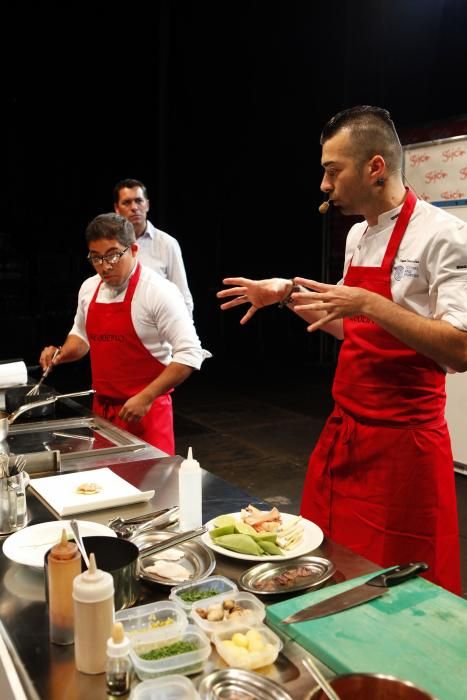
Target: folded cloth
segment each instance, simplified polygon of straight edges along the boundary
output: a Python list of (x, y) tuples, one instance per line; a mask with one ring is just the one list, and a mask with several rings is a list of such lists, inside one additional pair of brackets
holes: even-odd
[(27, 369), (25, 363), (19, 360), (17, 361), (0, 361), (0, 387), (5, 388), (25, 384), (27, 384)]

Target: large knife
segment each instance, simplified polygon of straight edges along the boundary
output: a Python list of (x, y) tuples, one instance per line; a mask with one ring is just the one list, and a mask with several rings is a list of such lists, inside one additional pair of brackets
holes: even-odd
[(373, 577), (364, 583), (349, 590), (335, 595), (323, 601), (310, 605), (282, 620), (282, 623), (287, 624), (311, 620), (337, 613), (370, 601), (387, 593), (390, 587), (397, 585), (428, 569), (428, 565), (422, 561), (398, 566), (386, 572)]

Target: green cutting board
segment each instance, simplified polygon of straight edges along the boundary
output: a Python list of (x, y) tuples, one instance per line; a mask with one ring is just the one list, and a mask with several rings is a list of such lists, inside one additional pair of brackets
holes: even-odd
[(375, 573), (289, 599), (267, 607), (267, 621), (272, 627), (293, 639), (319, 659), (337, 674), (357, 672), (384, 673), (408, 680), (433, 694), (440, 700), (465, 700), (467, 696), (467, 602), (422, 578), (417, 577), (392, 588), (380, 598), (345, 611), (315, 620), (285, 625), (280, 621), (307, 606), (353, 587), (373, 577)]

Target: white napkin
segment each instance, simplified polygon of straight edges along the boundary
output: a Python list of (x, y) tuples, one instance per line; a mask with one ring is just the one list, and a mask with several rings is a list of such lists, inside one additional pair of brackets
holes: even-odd
[(17, 361), (11, 362), (5, 361), (7, 362), (0, 362), (0, 386), (5, 388), (28, 383), (27, 382), (27, 369), (25, 363), (22, 361)]

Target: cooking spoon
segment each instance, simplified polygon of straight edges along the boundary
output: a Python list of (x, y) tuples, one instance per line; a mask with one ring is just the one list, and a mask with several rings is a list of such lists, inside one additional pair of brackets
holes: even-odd
[(78, 546), (83, 557), (86, 567), (89, 569), (90, 562), (81, 537), (78, 524), (76, 520), (70, 520), (70, 526), (75, 538), (76, 543)]
[(339, 696), (332, 687), (313, 661), (308, 657), (304, 659), (303, 658), (302, 662), (305, 667), (317, 683), (321, 689), (330, 700), (340, 700)]

